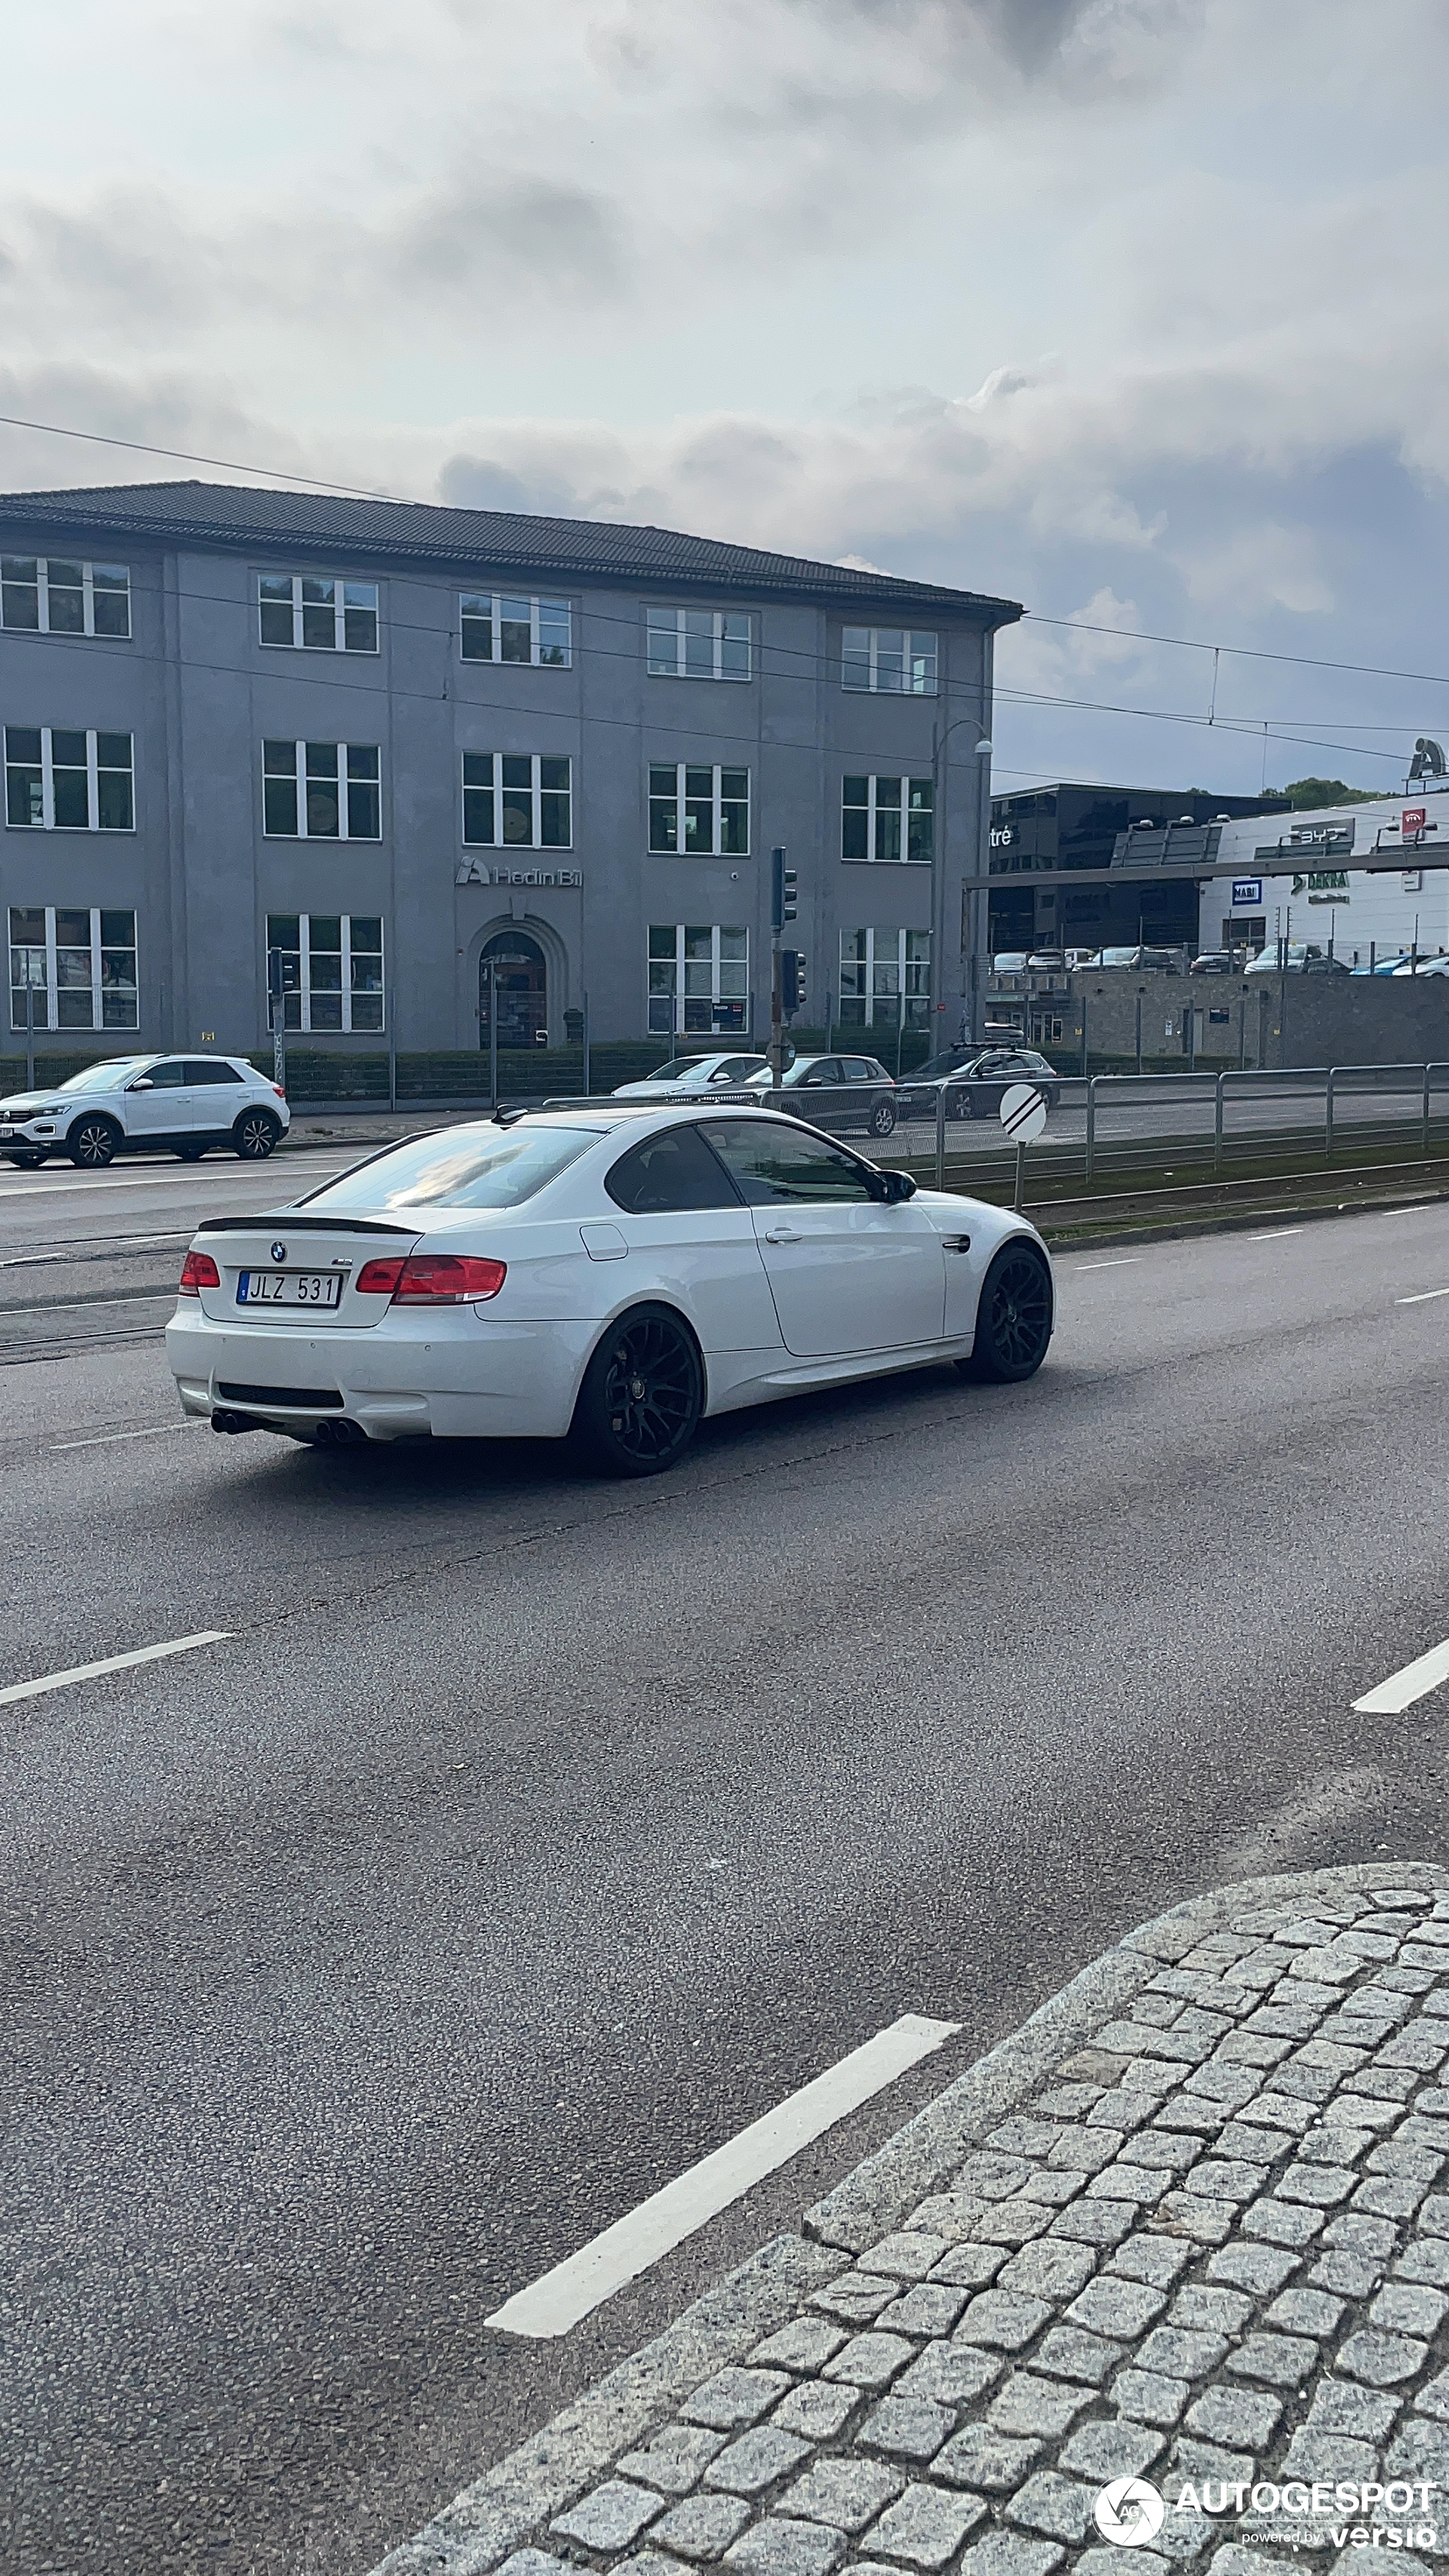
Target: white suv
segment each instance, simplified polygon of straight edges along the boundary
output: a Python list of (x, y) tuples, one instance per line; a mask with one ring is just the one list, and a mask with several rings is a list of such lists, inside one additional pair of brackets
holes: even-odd
[(190, 1162), (212, 1148), (227, 1148), (246, 1160), (267, 1158), (291, 1123), (284, 1093), (243, 1058), (138, 1055), (95, 1062), (54, 1089), (0, 1099), (0, 1157), (22, 1169), (38, 1169), (50, 1155), (65, 1155), (79, 1168), (105, 1168), (119, 1152), (167, 1150)]

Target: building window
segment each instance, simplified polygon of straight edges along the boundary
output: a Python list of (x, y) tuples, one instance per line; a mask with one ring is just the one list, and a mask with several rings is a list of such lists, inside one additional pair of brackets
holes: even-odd
[(877, 775), (844, 777), (842, 815), (842, 858), (849, 861), (930, 863), (933, 853), (933, 779)]
[(133, 751), (131, 735), (105, 732), (6, 726), (6, 823), (17, 828), (129, 831), (134, 829)]
[(264, 830), (268, 836), (378, 840), (381, 836), (380, 803), (380, 754), (377, 746), (267, 738), (263, 744)]
[(351, 581), (338, 576), (311, 576), (262, 573), (259, 577), (259, 633), (262, 646), (376, 654), (379, 648), (378, 593), (377, 584)]
[(744, 927), (651, 925), (648, 933), (647, 992), (648, 1034), (669, 1037), (681, 1033), (744, 1033), (749, 1026), (748, 931)]
[(746, 681), (751, 677), (752, 659), (751, 619), (748, 613), (649, 606), (647, 613), (647, 669), (651, 676)]
[(460, 597), (462, 659), (554, 667), (571, 666), (571, 604), (566, 600), (505, 594), (465, 592)]
[(301, 914), (267, 916), (268, 973), (267, 988), (270, 992), (272, 954), (280, 958), (285, 1029), (300, 1032), (380, 1032), (385, 1025), (384, 996), (383, 925), (379, 916), (325, 916)]
[(933, 634), (906, 630), (845, 627), (842, 636), (842, 686), (848, 690), (934, 696), (937, 688), (937, 637)]
[[(11, 907), (9, 914), (11, 1029), (63, 1030), (134, 1029), (138, 1026), (136, 919), (134, 911), (103, 908)], [(31, 995), (31, 1020), (27, 1021), (27, 986)]]
[(649, 771), (649, 847), (651, 852), (690, 855), (749, 855), (749, 770), (690, 764), (651, 765)]
[(56, 559), (0, 555), (0, 622), (8, 630), (127, 639), (131, 634), (129, 574), (127, 566)]
[(842, 1025), (924, 1028), (928, 1024), (930, 1007), (930, 932), (893, 928), (861, 928), (840, 933), (840, 1020)]
[(571, 761), (566, 757), (468, 752), (462, 755), (464, 845), (569, 849), (571, 845)]

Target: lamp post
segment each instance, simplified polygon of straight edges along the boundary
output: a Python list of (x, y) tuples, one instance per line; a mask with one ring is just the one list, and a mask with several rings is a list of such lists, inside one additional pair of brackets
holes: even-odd
[[(969, 714), (956, 719), (933, 735), (932, 772), (933, 789), (930, 988), (931, 996), (931, 1029), (928, 1033), (928, 1054), (937, 1053), (938, 1021), (945, 1008), (946, 890), (945, 851), (945, 814), (946, 746), (953, 732), (971, 726), (976, 733), (975, 758), (989, 762), (994, 747), (979, 717)], [(969, 1005), (972, 1038), (978, 1041), (984, 1034), (984, 982), (980, 959), (988, 936), (987, 895), (983, 889), (972, 893)], [(980, 837), (980, 783), (989, 777), (989, 770), (978, 771), (976, 830)]]

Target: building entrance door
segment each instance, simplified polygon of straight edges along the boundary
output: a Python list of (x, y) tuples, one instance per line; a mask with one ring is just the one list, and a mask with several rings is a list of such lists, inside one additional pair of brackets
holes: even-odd
[(512, 930), (497, 934), (485, 944), (480, 955), (479, 1004), (480, 1041), (485, 1050), (490, 1044), (492, 1012), (496, 1004), (498, 1016), (497, 1042), (500, 1050), (531, 1048), (545, 1036), (548, 1022), (546, 961), (540, 945), (524, 931)]

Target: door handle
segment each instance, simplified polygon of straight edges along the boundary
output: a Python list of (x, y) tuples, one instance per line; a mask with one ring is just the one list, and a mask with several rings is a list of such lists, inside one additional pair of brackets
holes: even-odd
[(787, 1224), (782, 1224), (766, 1231), (765, 1240), (771, 1244), (798, 1243), (804, 1239), (801, 1234)]

